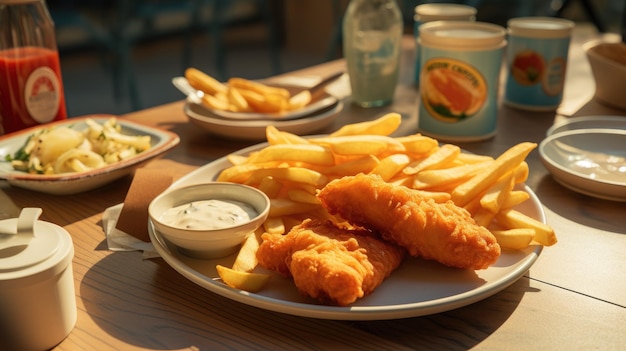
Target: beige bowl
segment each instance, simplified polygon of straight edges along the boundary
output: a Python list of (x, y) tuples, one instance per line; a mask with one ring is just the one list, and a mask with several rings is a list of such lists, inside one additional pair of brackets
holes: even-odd
[[(261, 226), (268, 216), (270, 205), (270, 200), (264, 193), (255, 188), (240, 184), (221, 182), (212, 182), (167, 190), (155, 198), (150, 204), (148, 208), (150, 219), (155, 229), (166, 239), (178, 247), (182, 253), (193, 257), (211, 259), (227, 256), (234, 253), (247, 236)], [(214, 229), (206, 229), (205, 225), (212, 225), (216, 223), (212, 220), (191, 229), (164, 222), (164, 214), (172, 208), (205, 200), (217, 200), (247, 204), (252, 208), (254, 213), (250, 219), (237, 224)], [(204, 220), (208, 217), (207, 213), (194, 212), (191, 218)], [(224, 209), (221, 204), (217, 209)], [(193, 218), (193, 216), (202, 216), (197, 218)]]
[(626, 100), (624, 96), (624, 91), (626, 91), (626, 44), (621, 44), (619, 36), (607, 36), (606, 38), (591, 41), (584, 44), (583, 48), (589, 61), (596, 84), (595, 98), (600, 102), (608, 106), (626, 110)]

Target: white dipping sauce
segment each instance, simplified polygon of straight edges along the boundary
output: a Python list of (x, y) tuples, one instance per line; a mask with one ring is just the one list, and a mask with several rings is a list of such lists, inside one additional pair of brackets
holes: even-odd
[(183, 229), (204, 230), (221, 229), (235, 226), (244, 223), (257, 216), (258, 214), (252, 206), (242, 202), (231, 200), (204, 200), (200, 201), (196, 201), (169, 209), (162, 214), (161, 221), (165, 224)]

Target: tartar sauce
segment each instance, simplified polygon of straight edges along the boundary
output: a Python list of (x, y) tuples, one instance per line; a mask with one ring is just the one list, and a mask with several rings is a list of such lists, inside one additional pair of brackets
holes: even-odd
[(165, 211), (161, 217), (161, 221), (168, 225), (180, 228), (197, 230), (216, 229), (221, 229), (231, 227), (248, 221), (258, 215), (253, 207), (245, 203), (232, 200), (217, 200), (213, 199), (209, 200), (196, 201), (175, 207)]

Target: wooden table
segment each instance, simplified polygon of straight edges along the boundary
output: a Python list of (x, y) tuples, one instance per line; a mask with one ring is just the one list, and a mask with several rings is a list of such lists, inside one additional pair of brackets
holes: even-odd
[[(408, 319), (358, 322), (308, 319), (259, 309), (232, 301), (205, 290), (179, 274), (161, 259), (143, 260), (140, 252), (110, 252), (107, 247), (101, 221), (103, 210), (123, 201), (131, 181), (128, 177), (93, 191), (72, 196), (45, 195), (0, 184), (0, 218), (15, 217), (23, 206), (43, 207), (42, 219), (62, 225), (72, 235), (76, 251), (73, 264), (79, 321), (73, 331), (56, 349), (61, 350), (178, 350), (182, 349), (205, 350), (287, 349), (350, 350), (470, 349), (576, 349), (619, 350), (626, 344), (626, 215), (624, 204), (579, 195), (557, 184), (540, 162), (536, 150), (528, 158), (531, 172), (528, 183), (544, 205), (548, 222), (557, 232), (559, 243), (544, 250), (529, 272), (508, 288), (480, 302), (444, 313)], [(170, 130), (180, 135), (182, 143), (163, 158), (152, 162), (146, 167), (167, 167), (179, 177), (206, 163), (250, 144), (218, 139), (191, 125), (183, 112), (183, 101), (125, 115), (130, 120)], [(552, 113), (532, 113), (501, 107), (497, 136), (491, 140), (461, 145), (469, 151), (496, 156), (517, 142), (526, 141), (540, 142), (555, 119), (568, 117)], [(570, 55), (565, 102), (560, 110), (569, 115), (606, 114), (624, 115), (624, 111), (611, 110), (590, 99), (593, 94), (593, 81), (580, 44), (594, 36), (593, 30), (582, 28), (576, 31)], [(340, 119), (328, 131), (338, 128), (341, 124), (372, 119), (387, 111), (401, 112), (404, 123), (398, 135), (415, 133), (417, 117), (417, 90), (413, 84), (413, 41), (406, 39), (401, 81), (393, 106), (367, 110), (347, 105)], [(322, 75), (341, 67), (343, 61), (335, 61), (293, 73), (300, 75)]]

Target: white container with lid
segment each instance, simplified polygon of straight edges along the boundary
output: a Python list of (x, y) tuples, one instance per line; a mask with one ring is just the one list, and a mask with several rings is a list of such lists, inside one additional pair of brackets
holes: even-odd
[(42, 211), (38, 208), (24, 208), (18, 218), (0, 220), (0, 350), (42, 350), (51, 348), (60, 342), (68, 335), (75, 325), (77, 316), (72, 265), (74, 250), (70, 234), (59, 226), (48, 222), (37, 220)]
[(447, 21), (437, 21), (423, 24), (420, 28), (421, 62), (420, 95), (418, 125), (419, 131), (438, 139), (459, 142), (475, 141), (492, 137), (496, 131), (498, 100), (499, 78), (503, 60), (503, 52), (507, 42), (505, 38), (506, 30), (502, 27), (494, 24), (479, 22)]

